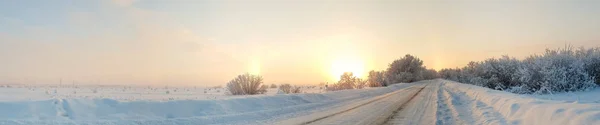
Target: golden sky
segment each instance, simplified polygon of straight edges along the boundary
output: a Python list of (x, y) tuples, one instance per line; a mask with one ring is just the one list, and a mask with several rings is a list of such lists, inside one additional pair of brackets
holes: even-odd
[(59, 0), (38, 2), (16, 1), (0, 1), (0, 75), (0, 83), (55, 84), (61, 79), (86, 84), (188, 85), (207, 86), (222, 85), (237, 75), (247, 72), (262, 75), (267, 83), (315, 84), (335, 81), (341, 72), (350, 71), (362, 77), (370, 70), (384, 70), (390, 62), (407, 54), (412, 54), (424, 60), (425, 66), (435, 69), (460, 67), (471, 61), (479, 61), (487, 58), (507, 55), (521, 58), (531, 54), (543, 52), (545, 48), (557, 48), (570, 44), (574, 46), (598, 47), (600, 38), (600, 2), (583, 0), (563, 1), (494, 1), (490, 0), (476, 1), (453, 1), (367, 0), (363, 1), (269, 0), (246, 1), (236, 0), (205, 1), (173, 0), (118, 0), (108, 1), (100, 0), (82, 1)]

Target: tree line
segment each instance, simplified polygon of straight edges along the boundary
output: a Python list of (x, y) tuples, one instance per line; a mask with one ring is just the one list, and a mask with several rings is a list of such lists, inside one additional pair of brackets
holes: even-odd
[[(568, 46), (564, 48), (554, 49), (546, 49), (545, 53), (528, 56), (524, 59), (517, 59), (513, 57), (505, 56), (498, 58), (490, 58), (483, 61), (472, 61), (465, 66), (460, 68), (450, 68), (437, 71), (423, 66), (423, 61), (417, 57), (409, 54), (390, 63), (386, 69), (381, 71), (371, 70), (368, 74), (368, 78), (364, 80), (355, 76), (350, 72), (345, 73), (340, 76), (340, 80), (332, 84), (327, 85), (326, 90), (331, 91), (350, 89), (360, 89), (368, 87), (376, 87), (387, 86), (399, 83), (409, 83), (422, 80), (442, 78), (468, 84), (476, 85), (493, 89), (522, 94), (550, 94), (558, 92), (568, 92), (588, 90), (597, 87), (600, 82), (600, 48), (591, 48), (587, 49), (582, 47), (577, 49)], [(233, 94), (257, 94), (264, 93), (267, 86), (262, 84), (262, 77), (248, 74), (243, 74), (228, 83), (228, 87)], [(296, 89), (299, 87), (286, 87)], [(287, 94), (288, 89), (285, 89)]]
[(566, 92), (581, 91), (595, 88), (600, 81), (600, 48), (594, 48), (586, 49), (582, 47), (577, 49), (568, 46), (564, 48), (554, 49), (547, 49), (543, 54), (537, 55), (532, 55), (524, 59), (520, 60), (513, 57), (505, 56), (498, 58), (490, 58), (483, 61), (467, 63), (467, 66), (461, 68), (443, 69), (438, 72), (442, 78), (459, 82), (476, 85), (493, 89), (522, 94), (550, 94), (558, 92)]

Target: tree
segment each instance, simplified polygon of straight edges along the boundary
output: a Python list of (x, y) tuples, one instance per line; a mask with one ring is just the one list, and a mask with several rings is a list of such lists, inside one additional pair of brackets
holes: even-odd
[[(333, 91), (349, 89), (362, 88), (363, 88), (366, 82), (361, 79), (354, 76), (352, 72), (345, 72), (340, 76), (340, 80), (336, 83), (332, 85), (329, 85), (327, 88), (328, 91)], [(356, 86), (359, 85), (361, 86)]]
[(366, 87), (367, 85), (367, 81), (365, 80), (359, 79), (361, 78), (356, 78), (355, 81), (355, 88), (358, 89), (362, 89)]
[(369, 73), (367, 81), (369, 87), (375, 87), (386, 86), (384, 74), (385, 74), (384, 71), (377, 71), (371, 70)]
[(258, 75), (254, 75), (247, 73), (246, 74), (240, 75), (239, 75), (228, 83), (227, 86), (230, 93), (230, 94), (235, 95), (249, 95), (260, 94), (264, 94), (266, 91), (267, 86), (261, 86), (263, 82), (263, 78), (262, 77)]
[(598, 82), (596, 78), (600, 70), (600, 50), (597, 48), (587, 50), (583, 48), (575, 51), (570, 47), (552, 50), (548, 49), (543, 54), (530, 56), (522, 60), (518, 60), (507, 56), (502, 56), (502, 58), (491, 58), (481, 62), (471, 62), (466, 66), (461, 69), (442, 69), (439, 74), (443, 78), (453, 80), (464, 83), (472, 84), (499, 90), (502, 90), (515, 93), (539, 93), (541, 94), (559, 92), (568, 92), (586, 90), (598, 86), (593, 82)]
[(423, 79), (434, 79), (439, 77), (437, 71), (433, 69), (427, 69), (423, 71), (421, 75)]
[(576, 56), (582, 60), (584, 64), (583, 65), (585, 66), (583, 66), (587, 74), (588, 74), (595, 79), (595, 83), (598, 85), (600, 85), (600, 48), (596, 48), (586, 49), (582, 47), (581, 48), (577, 50), (576, 54), (578, 54)]
[(400, 59), (393, 61), (389, 66), (386, 71), (386, 76), (385, 74), (386, 82), (389, 83), (393, 84), (398, 83), (403, 83), (401, 82), (407, 83), (422, 80), (421, 73), (421, 72), (426, 69), (421, 65), (423, 65), (423, 61), (411, 55), (408, 54), (406, 55)]

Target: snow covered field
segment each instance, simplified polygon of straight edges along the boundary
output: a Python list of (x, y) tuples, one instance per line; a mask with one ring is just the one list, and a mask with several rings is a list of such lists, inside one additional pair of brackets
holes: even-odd
[[(301, 94), (276, 94), (276, 89), (270, 89), (266, 95), (244, 96), (230, 96), (224, 95), (224, 89), (193, 88), (142, 88), (114, 87), (98, 88), (88, 87), (66, 88), (21, 87), (0, 88), (0, 125), (39, 124), (194, 124), (263, 124), (294, 123), (329, 115), (342, 114), (315, 123), (340, 123), (349, 124), (368, 123), (369, 118), (377, 119), (388, 118), (388, 115), (373, 116), (378, 113), (393, 113), (385, 123), (390, 124), (520, 124), (525, 125), (534, 124), (555, 125), (574, 124), (600, 124), (600, 105), (597, 101), (600, 97), (594, 96), (598, 91), (571, 93), (566, 93), (551, 95), (520, 95), (444, 80), (439, 79), (424, 81), (414, 84), (397, 84), (387, 87), (337, 91), (324, 93), (317, 87), (307, 90), (311, 93)], [(406, 105), (402, 104), (402, 100), (406, 100)], [(395, 111), (397, 106), (403, 107)]]
[[(123, 90), (125, 88), (104, 88), (100, 90), (111, 90), (94, 93), (92, 89), (84, 92), (85, 88), (59, 88), (55, 95), (53, 89), (43, 89), (32, 90), (27, 88), (2, 88), (2, 98), (0, 102), (0, 124), (249, 124), (262, 124), (272, 120), (283, 119), (313, 112), (328, 108), (347, 104), (354, 101), (363, 100), (399, 89), (406, 85), (396, 85), (391, 87), (368, 89), (331, 92), (323, 94), (311, 94), (320, 92), (319, 88), (304, 89), (308, 94), (299, 94), (277, 95), (275, 89), (270, 89), (266, 95), (243, 96), (227, 96), (221, 93), (217, 93), (218, 89), (204, 94), (204, 90), (196, 91), (181, 89), (176, 92), (165, 94), (163, 90), (155, 92), (151, 89), (140, 88)], [(73, 89), (81, 92), (69, 94)], [(176, 98), (173, 100), (165, 100), (165, 98)], [(45, 93), (50, 90), (49, 94)], [(216, 99), (210, 97), (217, 97)]]
[[(238, 98), (244, 96), (230, 96), (226, 95), (227, 90), (224, 88), (208, 87), (210, 88), (196, 87), (158, 87), (112, 86), (96, 86), (92, 85), (84, 86), (63, 86), (59, 87), (55, 86), (44, 86), (40, 85), (36, 86), (16, 85), (0, 85), (0, 101), (27, 101), (44, 100), (57, 98), (64, 99), (71, 99), (75, 98), (80, 99), (84, 98), (91, 99), (101, 98), (106, 99), (110, 99), (122, 101), (149, 100), (157, 101), (180, 100), (212, 100), (217, 99)], [(303, 86), (303, 93), (321, 93), (325, 91), (316, 86)], [(254, 96), (258, 96), (273, 95), (277, 94), (277, 88), (269, 88), (266, 94), (260, 95), (251, 95)]]

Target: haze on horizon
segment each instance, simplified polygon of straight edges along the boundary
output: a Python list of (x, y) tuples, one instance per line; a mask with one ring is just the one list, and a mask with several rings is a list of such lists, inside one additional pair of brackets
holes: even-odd
[(390, 62), (407, 54), (412, 54), (422, 59), (427, 67), (437, 69), (465, 66), (469, 61), (480, 61), (486, 58), (508, 55), (520, 58), (543, 51), (547, 48), (559, 48), (569, 44), (574, 46), (596, 47), (600, 45), (600, 1), (585, 0), (557, 1), (491, 1), (447, 1), (371, 0), (360, 1), (272, 0), (243, 1), (239, 0), (208, 1), (170, 0), (57, 0), (53, 1), (33, 0), (0, 1), (0, 83), (55, 84), (61, 79), (84, 84), (190, 85), (206, 86), (223, 85), (237, 75), (247, 72), (262, 75), (267, 83), (316, 84), (320, 82), (332, 82), (344, 71), (351, 71), (364, 77), (369, 70), (383, 70)]

